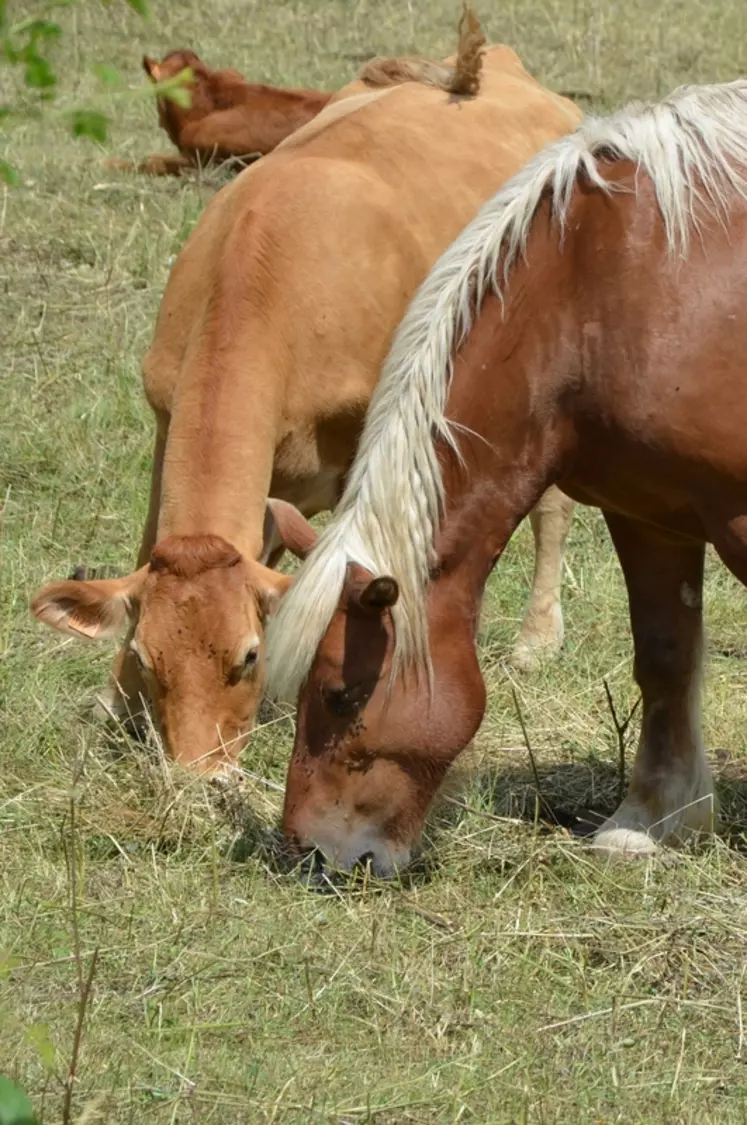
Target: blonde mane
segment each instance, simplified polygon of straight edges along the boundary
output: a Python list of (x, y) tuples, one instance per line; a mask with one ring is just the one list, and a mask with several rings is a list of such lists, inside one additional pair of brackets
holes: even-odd
[(634, 105), (609, 118), (588, 118), (573, 132), (543, 149), (481, 209), (477, 216), (439, 260), (415, 296), (397, 332), (368, 411), (358, 450), (339, 506), (268, 629), (269, 690), (282, 697), (296, 696), (340, 599), (348, 564), (357, 563), (375, 576), (390, 574), (399, 582), (400, 598), (393, 611), (395, 626), (395, 669), (409, 664), (430, 668), (425, 593), (443, 502), (443, 485), (435, 444), (439, 438), (456, 450), (456, 440), (445, 415), (455, 352), (465, 338), (488, 290), (500, 293), (514, 264), (524, 254), (534, 215), (544, 195), (550, 192), (554, 217), (561, 236), (579, 173), (603, 193), (616, 189), (598, 171), (597, 158), (631, 160), (652, 180), (671, 254), (687, 255), (692, 229), (699, 230), (697, 207), (725, 222), (734, 192), (747, 199), (747, 80), (722, 85), (680, 88), (663, 102), (649, 106)]

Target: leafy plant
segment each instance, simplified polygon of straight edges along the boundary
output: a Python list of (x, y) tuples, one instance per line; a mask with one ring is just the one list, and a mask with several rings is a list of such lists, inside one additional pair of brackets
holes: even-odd
[[(22, 81), (29, 96), (22, 104), (0, 106), (0, 122), (39, 116), (53, 112), (58, 80), (52, 56), (53, 48), (64, 34), (64, 28), (51, 17), (58, 10), (77, 3), (97, 2), (108, 8), (111, 0), (39, 0), (40, 14), (10, 24), (8, 17), (8, 0), (0, 0), (0, 64), (17, 68), (22, 72)], [(165, 82), (157, 84), (150, 83), (134, 90), (129, 89), (117, 68), (105, 62), (96, 62), (92, 69), (103, 89), (132, 95), (167, 96), (182, 105), (189, 105), (189, 91), (184, 87), (192, 75), (188, 70)], [(57, 114), (75, 138), (85, 137), (103, 144), (107, 139), (110, 117), (95, 106), (87, 105)], [(16, 186), (20, 181), (17, 170), (0, 155), (0, 181)], [(123, 0), (127, 5), (144, 18), (148, 16), (147, 0)]]
[(36, 1125), (37, 1121), (30, 1101), (25, 1093), (13, 1082), (0, 1074), (0, 1125)]

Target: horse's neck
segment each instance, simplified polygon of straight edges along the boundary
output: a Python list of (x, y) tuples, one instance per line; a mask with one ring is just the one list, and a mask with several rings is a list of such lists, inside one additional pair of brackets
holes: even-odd
[(528, 251), (529, 265), (519, 264), (508, 281), (503, 305), (496, 297), (487, 298), (455, 366), (455, 372), (446, 412), (463, 459), (462, 464), (444, 444), (440, 452), (445, 492), (445, 512), (435, 543), (440, 567), (460, 570), (478, 598), (489, 572), (517, 526), (561, 472), (573, 438), (564, 403), (578, 373), (577, 318), (566, 273), (568, 266), (559, 263), (559, 247), (550, 245), (535, 258), (533, 246)]
[(239, 356), (233, 348), (229, 357), (216, 357), (212, 366), (183, 380), (176, 394), (166, 444), (159, 516), (158, 536), (208, 534), (221, 535), (247, 557), (257, 558), (262, 550), (264, 517), (275, 455), (280, 407), (275, 390), (281, 382), (269, 366), (257, 365), (248, 381), (245, 372), (230, 370), (237, 362), (245, 369), (252, 362)]

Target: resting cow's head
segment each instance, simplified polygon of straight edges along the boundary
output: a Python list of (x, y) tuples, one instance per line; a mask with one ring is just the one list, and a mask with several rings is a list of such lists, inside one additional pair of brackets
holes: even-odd
[(182, 128), (186, 120), (204, 116), (225, 106), (217, 104), (214, 77), (216, 73), (203, 63), (195, 53), (187, 49), (170, 51), (160, 62), (147, 55), (143, 55), (143, 68), (152, 82), (161, 83), (174, 78), (185, 71), (189, 71), (189, 78), (179, 87), (189, 93), (189, 105), (183, 105), (171, 98), (164, 96), (158, 97), (159, 122), (174, 144), (179, 148)]
[[(292, 579), (240, 554), (230, 543), (215, 535), (170, 536), (157, 544), (147, 565), (125, 577), (107, 580), (55, 582), (43, 588), (32, 601), (32, 612), (41, 622), (70, 635), (90, 639), (108, 638), (130, 624), (130, 641), (121, 679), (140, 686), (147, 696), (168, 754), (180, 763), (209, 773), (236, 759), (252, 727), (264, 688), (264, 624)], [(266, 557), (271, 544), (281, 544), (302, 558), (313, 543), (316, 533), (292, 506), (271, 500), (265, 527)], [(138, 710), (138, 699), (127, 700), (133, 712)]]

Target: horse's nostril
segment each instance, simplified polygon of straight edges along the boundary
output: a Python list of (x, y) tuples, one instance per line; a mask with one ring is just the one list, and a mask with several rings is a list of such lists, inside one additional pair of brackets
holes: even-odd
[(356, 867), (363, 868), (372, 868), (374, 863), (375, 857), (373, 851), (368, 851), (359, 856), (356, 862)]
[(325, 880), (325, 856), (319, 848), (314, 847), (302, 850), (298, 853), (300, 861), (297, 868), (300, 879), (309, 887), (319, 887)]
[(308, 866), (309, 869), (315, 873), (322, 873), (326, 864), (326, 860), (323, 852), (317, 846), (308, 850), (303, 863)]

